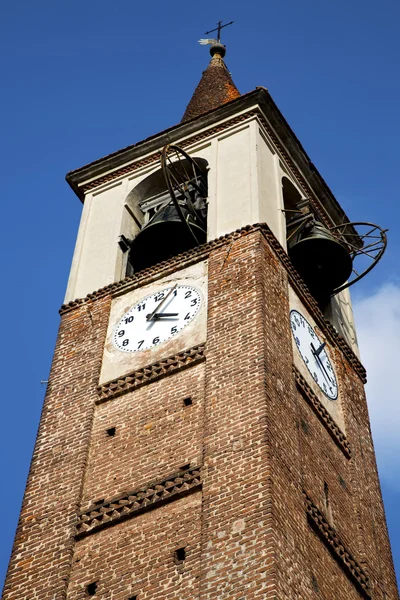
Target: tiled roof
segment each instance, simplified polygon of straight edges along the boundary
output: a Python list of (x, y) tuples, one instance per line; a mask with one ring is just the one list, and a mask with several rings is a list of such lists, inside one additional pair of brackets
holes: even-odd
[(188, 105), (182, 119), (182, 123), (197, 117), (226, 103), (239, 97), (240, 93), (236, 87), (226, 66), (223, 59), (223, 53), (211, 48), (212, 58), (207, 68), (203, 73), (202, 77)]

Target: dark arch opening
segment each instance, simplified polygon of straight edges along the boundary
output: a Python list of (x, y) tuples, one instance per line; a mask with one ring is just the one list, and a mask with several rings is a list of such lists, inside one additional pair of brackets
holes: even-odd
[(139, 231), (131, 244), (127, 268), (127, 276), (135, 273), (192, 248), (206, 241), (207, 221), (206, 201), (207, 193), (207, 174), (208, 164), (205, 159), (195, 157), (194, 159), (200, 173), (201, 183), (201, 194), (193, 183), (193, 173), (187, 158), (173, 164), (173, 176), (185, 180), (185, 193), (189, 194), (190, 202), (195, 209), (190, 212), (187, 199), (184, 195), (177, 198), (186, 222), (182, 222), (168, 189), (167, 183), (161, 168), (147, 177), (134, 188), (129, 194), (126, 201), (135, 219)]

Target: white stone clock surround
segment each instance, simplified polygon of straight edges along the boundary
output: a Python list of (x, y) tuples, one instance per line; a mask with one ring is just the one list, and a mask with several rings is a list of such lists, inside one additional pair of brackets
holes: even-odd
[[(290, 286), (289, 287), (289, 296), (290, 310), (294, 309), (302, 314), (307, 320), (313, 328), (316, 328), (316, 333), (322, 342), (327, 341), (327, 351), (335, 370), (338, 387), (338, 396), (336, 400), (330, 400), (321, 390), (314, 380), (306, 366), (297, 347), (293, 335), (291, 335), (293, 352), (293, 363), (302, 375), (321, 403), (329, 413), (341, 430), (345, 433), (345, 427), (344, 418), (341, 405), (341, 390), (340, 373), (335, 359), (336, 353), (333, 347), (325, 337), (320, 329), (316, 325), (315, 321), (312, 316)], [(288, 322), (290, 319), (290, 314), (288, 314)]]
[[(160, 360), (206, 341), (207, 313), (207, 261), (203, 261), (184, 269), (180, 270), (171, 275), (160, 279), (148, 285), (143, 286), (114, 299), (111, 306), (108, 328), (102, 362), (99, 384), (121, 377)], [(113, 342), (114, 331), (123, 316), (138, 302), (144, 297), (153, 294), (159, 290), (176, 285), (187, 285), (196, 287), (202, 295), (201, 307), (194, 319), (178, 333), (171, 338), (156, 346), (140, 352), (123, 352), (117, 349)]]

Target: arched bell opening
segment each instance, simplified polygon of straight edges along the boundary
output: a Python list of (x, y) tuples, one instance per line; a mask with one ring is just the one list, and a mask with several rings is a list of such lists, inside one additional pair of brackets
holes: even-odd
[(329, 304), (332, 293), (347, 281), (352, 272), (352, 260), (349, 248), (340, 241), (310, 210), (307, 199), (303, 198), (298, 190), (288, 178), (284, 177), (282, 183), (286, 222), (287, 246), (288, 253), (294, 266), (307, 285), (310, 291), (319, 304), (321, 309), (325, 310)]
[(174, 145), (164, 148), (161, 168), (144, 179), (129, 195), (129, 205), (134, 207), (133, 211), (138, 227), (138, 233), (130, 243), (127, 267), (127, 275), (133, 274), (195, 247), (205, 242), (207, 237), (207, 174), (208, 164), (205, 159), (191, 157)]
[(307, 202), (289, 178), (284, 176), (282, 179), (282, 193), (286, 223), (287, 229), (290, 224), (290, 222), (298, 218), (302, 213), (302, 211), (307, 204)]

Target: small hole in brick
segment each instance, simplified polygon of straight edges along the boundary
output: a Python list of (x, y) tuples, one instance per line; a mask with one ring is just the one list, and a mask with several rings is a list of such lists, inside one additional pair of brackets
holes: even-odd
[(138, 596), (137, 595), (133, 595), (135, 596), (131, 596), (130, 598), (127, 599), (130, 600), (138, 600)]
[(311, 578), (312, 586), (315, 592), (319, 592), (319, 586), (317, 581), (314, 575), (312, 575)]
[(347, 488), (345, 480), (340, 476), (339, 477), (339, 482), (341, 486), (345, 489)]
[(309, 426), (307, 422), (302, 419), (301, 420), (301, 426), (304, 432), (304, 433), (308, 434), (309, 432)]
[(94, 505), (99, 505), (104, 503), (105, 499), (103, 498), (99, 499), (98, 499), (94, 501)]
[(106, 430), (107, 435), (110, 437), (114, 437), (116, 432), (116, 427), (111, 427)]
[(96, 594), (98, 582), (96, 581), (91, 583), (86, 586), (86, 592), (88, 596), (93, 596)]
[(181, 563), (185, 561), (186, 557), (186, 552), (185, 547), (181, 547), (176, 550), (175, 549), (174, 556), (176, 563)]
[(186, 463), (188, 464), (185, 464), (181, 466), (180, 466), (179, 470), (183, 471), (184, 470), (188, 470), (190, 467), (190, 463)]
[(189, 406), (193, 404), (193, 401), (191, 397), (187, 397), (183, 399), (184, 406)]

